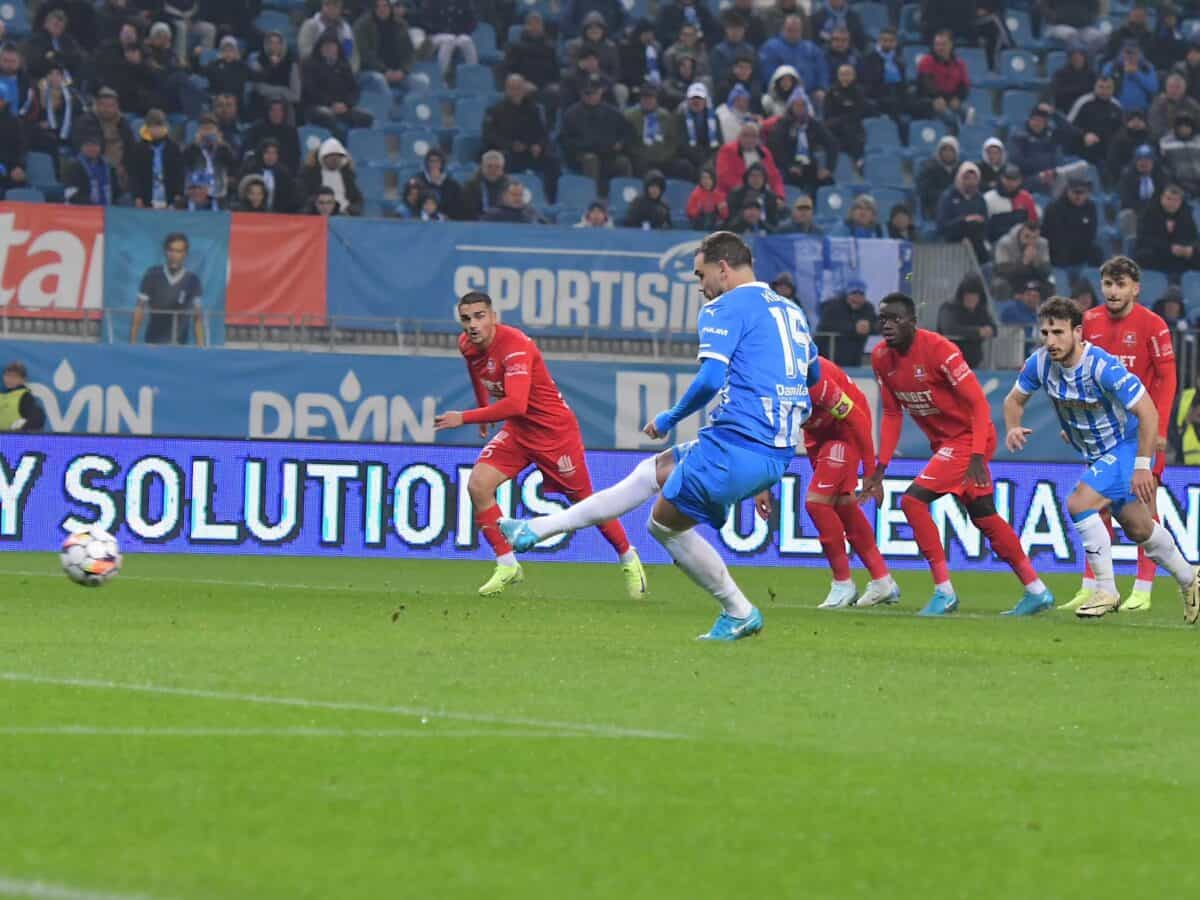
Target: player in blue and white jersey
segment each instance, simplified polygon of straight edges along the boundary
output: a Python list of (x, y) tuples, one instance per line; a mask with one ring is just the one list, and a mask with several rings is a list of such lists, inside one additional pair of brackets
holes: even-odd
[(735, 504), (770, 487), (780, 479), (803, 439), (802, 428), (812, 409), (808, 389), (820, 379), (817, 355), (803, 310), (754, 278), (750, 249), (736, 234), (718, 231), (703, 240), (695, 257), (695, 271), (708, 302), (701, 310), (698, 324), (700, 370), (677, 406), (656, 416), (643, 430), (650, 438), (661, 439), (680, 421), (704, 408), (717, 395), (720, 401), (697, 440), (681, 444), (643, 461), (623, 481), (555, 514), (528, 520), (501, 520), (500, 528), (517, 552), (528, 550), (545, 538), (620, 516), (657, 495), (647, 527), (685, 573), (720, 602), (723, 611), (702, 639), (737, 640), (762, 630), (763, 616), (736, 585), (716, 549), (693, 529), (702, 522), (721, 529)]
[(1171, 534), (1153, 518), (1157, 487), (1150, 468), (1158, 433), (1158, 415), (1153, 399), (1140, 381), (1114, 356), (1082, 339), (1082, 314), (1071, 300), (1054, 296), (1039, 308), (1038, 319), (1043, 345), (1026, 362), (1004, 405), (1007, 448), (1014, 453), (1024, 447), (1031, 430), (1020, 425), (1024, 408), (1033, 392), (1044, 389), (1055, 409), (1067, 439), (1089, 464), (1067, 501), (1067, 509), (1074, 522), (1098, 583), (1094, 596), (1075, 610), (1078, 617), (1099, 617), (1117, 609), (1120, 602), (1114, 582), (1111, 537), (1098, 512), (1108, 505), (1130, 539), (1140, 545), (1149, 557), (1169, 571), (1179, 583), (1188, 625), (1200, 619), (1200, 568), (1193, 568), (1185, 559)]

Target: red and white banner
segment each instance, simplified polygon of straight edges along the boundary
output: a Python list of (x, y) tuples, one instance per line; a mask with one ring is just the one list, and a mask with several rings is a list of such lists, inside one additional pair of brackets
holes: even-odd
[(42, 204), (0, 203), (0, 315), (52, 318), (99, 318), (102, 309), (105, 211), (101, 208)]

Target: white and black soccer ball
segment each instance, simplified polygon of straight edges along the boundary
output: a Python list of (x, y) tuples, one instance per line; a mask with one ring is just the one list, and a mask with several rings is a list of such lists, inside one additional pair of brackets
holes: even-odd
[(60, 557), (63, 571), (70, 580), (82, 586), (98, 587), (115, 577), (120, 571), (122, 558), (116, 539), (110, 534), (97, 528), (71, 534), (63, 543)]

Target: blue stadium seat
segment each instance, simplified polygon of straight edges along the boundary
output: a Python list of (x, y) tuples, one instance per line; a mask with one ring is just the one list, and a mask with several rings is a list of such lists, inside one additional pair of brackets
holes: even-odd
[(889, 17), (887, 8), (884, 4), (875, 2), (860, 2), (853, 5), (853, 9), (857, 12), (868, 35), (876, 36), (881, 28), (889, 24)]
[(908, 191), (890, 187), (872, 189), (871, 194), (875, 200), (879, 211), (879, 221), (886, 227), (887, 220), (891, 210), (895, 205), (903, 204), (909, 208), (910, 212), (915, 211), (911, 196)]
[(439, 100), (427, 94), (420, 93), (407, 95), (400, 105), (399, 120), (407, 126), (420, 127), (440, 127), (442, 118), (441, 107)]
[(905, 184), (902, 160), (898, 154), (893, 153), (872, 156), (868, 156), (865, 161), (864, 174), (866, 182), (873, 187), (901, 187)]
[(296, 33), (296, 29), (287, 13), (280, 10), (268, 10), (263, 11), (254, 21), (254, 25), (257, 30), (264, 34), (271, 31), (277, 31), (286, 36)]
[(560, 207), (555, 216), (555, 223), (561, 226), (570, 227), (581, 221), (586, 212), (586, 207)]
[(526, 187), (526, 201), (533, 204), (540, 211), (544, 211), (548, 205), (540, 178), (536, 174), (528, 173), (509, 173), (508, 177), (519, 182)]
[(894, 121), (890, 117), (878, 116), (864, 119), (863, 123), (865, 128), (867, 144), (866, 151), (868, 156), (876, 154), (887, 154), (902, 146), (898, 129)]
[(1063, 50), (1052, 50), (1047, 53), (1044, 58), (1046, 75), (1051, 78), (1056, 71), (1066, 65), (1068, 53)]
[(436, 135), (432, 130), (423, 128), (405, 128), (399, 136), (400, 154), (400, 160), (406, 162), (421, 162), (429, 151), (440, 146)]
[(1181, 287), (1185, 302), (1188, 320), (1192, 320), (1200, 314), (1200, 272), (1187, 272), (1182, 276)]
[(1141, 273), (1141, 288), (1140, 295), (1142, 304), (1149, 307), (1162, 298), (1168, 289), (1169, 283), (1166, 274), (1158, 270), (1143, 269)]
[(963, 126), (959, 131), (958, 138), (960, 145), (960, 154), (964, 160), (978, 161), (982, 156), (983, 144), (990, 138), (994, 136), (994, 130), (991, 126), (982, 124), (973, 124), (968, 126)]
[(436, 60), (431, 60), (414, 63), (405, 82), (408, 92), (435, 93), (446, 91), (445, 82), (439, 65)]
[(495, 77), (491, 67), (484, 65), (475, 65), (463, 64), (458, 67), (456, 74), (456, 93), (460, 96), (477, 95), (485, 95), (489, 96), (496, 91)]
[(29, 35), (31, 31), (31, 24), (26, 7), (26, 0), (9, 0), (9, 2), (0, 3), (0, 21), (3, 21), (7, 35), (15, 38)]
[(1017, 90), (1006, 90), (1002, 97), (1000, 118), (997, 124), (1011, 128), (1021, 127), (1028, 118), (1030, 112), (1037, 103), (1037, 94), (1031, 91)]
[(39, 188), (58, 185), (59, 181), (55, 168), (53, 158), (48, 154), (40, 152), (31, 152), (27, 155), (26, 166), (27, 179), (32, 186)]
[(365, 91), (361, 92), (357, 108), (370, 114), (375, 125), (381, 125), (390, 121), (393, 107), (393, 98), (390, 93), (384, 94)]
[(383, 167), (367, 167), (359, 166), (356, 170), (357, 184), (365, 199), (369, 201), (381, 202), (385, 199), (386, 185), (385, 175), (387, 170)]
[(916, 3), (902, 5), (898, 19), (899, 27), (899, 38), (902, 43), (909, 44), (922, 41), (922, 31), (920, 5)]
[(610, 213), (616, 218), (618, 211), (623, 215), (628, 206), (642, 191), (643, 185), (641, 179), (629, 177), (617, 177), (610, 180), (609, 201)]
[(298, 129), (301, 159), (310, 152), (317, 149), (324, 140), (332, 136), (330, 130), (317, 126), (304, 126)]
[(454, 116), (455, 124), (461, 134), (480, 134), (488, 104), (484, 97), (460, 97), (455, 104)]
[(1011, 9), (1005, 13), (1005, 23), (1017, 47), (1032, 50), (1041, 49), (1042, 42), (1034, 36), (1031, 16), (1027, 10)]
[(967, 104), (975, 109), (976, 120), (983, 119), (990, 120), (994, 115), (995, 108), (994, 99), (995, 92), (990, 88), (985, 88), (973, 85), (968, 91)]
[(971, 84), (983, 84), (993, 75), (988, 67), (985, 49), (978, 47), (963, 46), (954, 48), (954, 54), (966, 64)]
[(25, 188), (11, 188), (5, 193), (4, 198), (7, 202), (42, 203), (45, 202), (45, 195), (39, 188), (27, 187)]
[(495, 30), (491, 24), (484, 22), (479, 22), (471, 36), (476, 48), (480, 63), (486, 66), (494, 65), (500, 62), (503, 57), (498, 50)]
[(685, 180), (668, 178), (664, 198), (672, 210), (673, 218), (679, 220), (686, 215), (685, 211), (687, 203), (695, 187), (693, 183)]
[(386, 132), (381, 129), (358, 128), (350, 130), (347, 140), (347, 149), (356, 165), (380, 165), (388, 163), (390, 158)]
[(1024, 49), (1009, 49), (1001, 52), (999, 62), (999, 74), (1007, 86), (1017, 88), (1035, 88), (1048, 83), (1049, 79), (1038, 74), (1036, 58), (1032, 51)]
[(834, 179), (838, 184), (849, 185), (856, 185), (861, 183), (862, 179), (854, 165), (854, 161), (844, 153), (839, 153), (836, 161), (834, 173)]
[(827, 222), (840, 222), (844, 220), (849, 211), (850, 205), (853, 199), (853, 193), (848, 189), (835, 185), (827, 185), (818, 189), (814, 210), (815, 217), (819, 220)]
[(920, 57), (926, 55), (929, 51), (928, 45), (920, 44), (906, 44), (902, 50), (902, 56), (904, 60), (909, 79), (915, 84), (917, 77), (916, 71)]
[(464, 134), (455, 135), (453, 142), (451, 156), (454, 163), (461, 164), (472, 164), (478, 162), (483, 152), (482, 140), (478, 135)]
[(925, 120), (917, 119), (910, 122), (909, 135), (909, 154), (913, 159), (922, 160), (930, 156), (936, 149), (937, 144), (947, 132), (945, 124), (939, 120)]
[(215, 49), (202, 49), (198, 59), (199, 65), (201, 69), (207, 66), (218, 58), (218, 51)]
[(584, 209), (596, 199), (596, 185), (594, 180), (586, 176), (572, 173), (564, 173), (559, 180), (558, 189), (558, 202), (565, 207), (575, 207)]

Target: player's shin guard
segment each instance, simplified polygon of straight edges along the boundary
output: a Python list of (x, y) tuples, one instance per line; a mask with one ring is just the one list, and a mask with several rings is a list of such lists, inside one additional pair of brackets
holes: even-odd
[[(1115, 532), (1112, 523), (1111, 511), (1105, 507), (1099, 514), (1107, 528), (1110, 539), (1110, 543), (1115, 540)], [(1088, 580), (1095, 581), (1095, 577), (1089, 562), (1085, 561), (1084, 579), (1085, 585)], [(1140, 578), (1142, 556), (1139, 549), (1139, 576)], [(1153, 573), (1149, 578), (1153, 579)]]
[(646, 525), (652, 536), (665, 548), (672, 558), (691, 580), (715, 597), (729, 616), (741, 619), (750, 615), (753, 607), (733, 580), (724, 562), (715, 549), (693, 529), (681, 532), (670, 529), (660, 524), (651, 516)]
[(922, 554), (929, 563), (935, 585), (940, 585), (950, 581), (950, 574), (941, 537), (927, 504), (905, 493), (901, 500), (901, 506), (907, 520), (913, 531), (915, 540)]
[(806, 509), (810, 518), (818, 530), (820, 544), (831, 568), (834, 580), (840, 582), (848, 581), (851, 577), (849, 559), (845, 545), (846, 535), (842, 522), (832, 505), (810, 502), (806, 502)]
[(477, 527), (498, 558), (512, 553), (512, 548), (499, 529), (498, 523), (502, 515), (499, 505), (494, 504), (485, 510), (475, 512), (474, 520)]
[(1022, 548), (1019, 538), (1009, 523), (998, 515), (992, 515), (973, 519), (974, 523), (984, 535), (993, 551), (1010, 566), (1023, 585), (1029, 585), (1038, 580), (1038, 575), (1030, 560)]
[(529, 521), (528, 526), (539, 539), (565, 532), (573, 532), (592, 525), (600, 525), (638, 507), (658, 493), (660, 489), (657, 478), (657, 461), (655, 457), (649, 457), (638, 464), (626, 478), (610, 487), (595, 493), (578, 503), (551, 515), (535, 518)]
[(874, 581), (888, 576), (889, 570), (877, 546), (874, 529), (857, 502), (838, 505), (834, 507), (843, 526), (851, 547), (868, 570)]
[(1182, 587), (1186, 588), (1191, 585), (1194, 575), (1192, 567), (1183, 555), (1171, 534), (1160, 523), (1155, 522), (1154, 529), (1149, 538), (1140, 545), (1150, 559), (1167, 569)]
[(1112, 556), (1112, 542), (1106, 525), (1094, 509), (1071, 515), (1080, 537), (1088, 562), (1096, 580), (1098, 589), (1110, 595), (1116, 595)]

